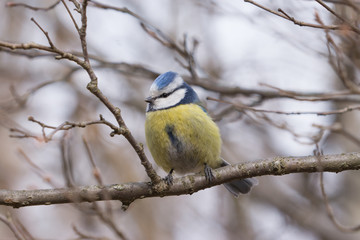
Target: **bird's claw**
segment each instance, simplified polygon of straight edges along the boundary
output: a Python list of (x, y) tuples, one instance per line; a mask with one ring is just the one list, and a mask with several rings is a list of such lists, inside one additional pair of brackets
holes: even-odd
[(206, 164), (205, 163), (204, 171), (206, 180), (210, 183), (211, 182), (215, 179), (214, 175), (213, 175), (211, 167), (210, 167)]
[(163, 179), (169, 186), (173, 184), (173, 178), (172, 174), (174, 170), (172, 169), (171, 169), (168, 175)]

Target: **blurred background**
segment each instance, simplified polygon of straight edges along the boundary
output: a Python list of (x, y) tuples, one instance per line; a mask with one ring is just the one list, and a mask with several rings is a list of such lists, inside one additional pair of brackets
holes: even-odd
[[(156, 40), (141, 27), (139, 19), (123, 12), (98, 8), (95, 2), (89, 2), (87, 39), (92, 64), (99, 79), (99, 87), (114, 105), (121, 109), (123, 118), (138, 142), (144, 143), (145, 98), (152, 82), (157, 75), (170, 70), (178, 72), (193, 85), (219, 126), (222, 134), (223, 144), (222, 154), (231, 164), (279, 156), (295, 156), (312, 155), (317, 142), (325, 154), (359, 151), (359, 113), (355, 111), (341, 115), (289, 115), (267, 114), (250, 111), (237, 111), (225, 104), (205, 99), (211, 97), (249, 105), (257, 108), (290, 112), (305, 111), (329, 111), (360, 103), (360, 99), (354, 88), (347, 87), (333, 63), (336, 53), (342, 53), (341, 63), (349, 81), (358, 87), (359, 73), (359, 35), (346, 28), (328, 34), (338, 47), (337, 52), (331, 51), (325, 30), (299, 26), (244, 1), (192, 0), (176, 0), (130, 1), (100, 1), (98, 2), (129, 9), (163, 34), (182, 47), (185, 38), (190, 51), (196, 45), (194, 56), (197, 80), (184, 65), (189, 64), (179, 53)], [(293, 174), (279, 177), (270, 176), (258, 177), (259, 185), (249, 194), (236, 199), (221, 186), (201, 191), (192, 195), (136, 200), (124, 213), (119, 202), (29, 207), (18, 209), (0, 206), (0, 214), (9, 214), (23, 224), (34, 239), (121, 239), (122, 234), (128, 239), (311, 239), (359, 239), (360, 233), (344, 233), (338, 230), (328, 218), (320, 191), (318, 174)], [(98, 120), (101, 113), (106, 120), (116, 123), (113, 117), (101, 102), (85, 89), (89, 79), (84, 70), (68, 60), (55, 60), (53, 55), (35, 50), (11, 52), (0, 47), (0, 152), (0, 189), (37, 189), (69, 186), (69, 178), (74, 185), (97, 184), (83, 139), (88, 143), (104, 184), (149, 180), (135, 152), (122, 136), (110, 137), (111, 129), (104, 125), (96, 125), (57, 132), (49, 142), (44, 142), (40, 125), (27, 120), (29, 116), (45, 124), (56, 127), (66, 121), (79, 122)], [(8, 1), (0, 1), (0, 40), (17, 43), (33, 42), (48, 45), (44, 35), (29, 18), (34, 18), (49, 35), (58, 48), (71, 52), (81, 52), (80, 42), (71, 20), (62, 3), (47, 11), (33, 11), (24, 7), (7, 7)], [(360, 198), (358, 172), (348, 171), (340, 174), (324, 174), (325, 187), (336, 217), (345, 225), (353, 225), (360, 222), (359, 202)], [(342, 23), (315, 1), (259, 1), (276, 12), (278, 8), (300, 21), (316, 24), (315, 14), (328, 26)], [(334, 11), (355, 24), (359, 21), (359, 2), (354, 0), (347, 5), (327, 3)], [(279, 89), (295, 92), (302, 96), (314, 96), (318, 93), (349, 93), (324, 101), (301, 101), (297, 99), (280, 97)], [(12, 239), (15, 235), (0, 221), (0, 239)], [(222, 87), (247, 89), (253, 94), (227, 93), (216, 90)], [(47, 7), (57, 1), (25, 1), (36, 7)], [(279, 97), (266, 98), (262, 93), (273, 93)], [(161, 177), (167, 174), (155, 166)], [(79, 15), (73, 11), (76, 20), (80, 23)], [(74, 9), (72, 3), (66, 1), (70, 9)], [(152, 160), (150, 153), (146, 148), (146, 155)], [(215, 86), (211, 91), (208, 85)]]

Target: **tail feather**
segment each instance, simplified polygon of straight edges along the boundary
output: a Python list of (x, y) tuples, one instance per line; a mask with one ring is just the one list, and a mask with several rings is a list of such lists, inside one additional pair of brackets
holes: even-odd
[[(258, 180), (255, 178), (247, 178), (245, 179), (240, 179), (234, 180), (230, 182), (223, 184), (228, 191), (232, 193), (235, 197), (238, 197), (240, 193), (244, 194), (249, 193), (253, 186), (254, 186), (258, 184)], [(223, 162), (221, 166), (225, 166), (230, 165), (224, 159)]]
[(240, 193), (244, 194), (249, 193), (253, 186), (257, 184), (257, 180), (254, 178), (248, 178), (246, 179), (235, 180), (228, 183), (223, 184), (228, 191), (232, 193), (235, 197), (238, 197)]

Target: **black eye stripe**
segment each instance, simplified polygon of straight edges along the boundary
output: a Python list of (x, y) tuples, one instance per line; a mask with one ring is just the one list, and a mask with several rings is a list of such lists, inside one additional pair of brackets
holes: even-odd
[(160, 98), (165, 98), (169, 96), (173, 93), (179, 89), (183, 88), (185, 87), (181, 86), (168, 93), (163, 93), (160, 95), (156, 97), (155, 98), (155, 99)]

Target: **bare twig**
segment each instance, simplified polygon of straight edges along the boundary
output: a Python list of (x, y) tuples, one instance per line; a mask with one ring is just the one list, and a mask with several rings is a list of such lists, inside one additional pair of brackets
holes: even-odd
[(357, 33), (358, 34), (360, 34), (360, 29), (358, 27), (347, 20), (345, 19), (337, 13), (330, 7), (327, 5), (321, 0), (316, 0), (316, 2), (317, 2), (322, 6), (328, 11), (339, 19), (343, 22), (349, 26), (350, 30)]
[(314, 151), (314, 155), (317, 159), (318, 163), (319, 163), (318, 170), (320, 173), (320, 186), (321, 192), (326, 209), (328, 215), (331, 221), (340, 231), (345, 232), (355, 232), (360, 230), (360, 225), (349, 227), (343, 225), (337, 220), (335, 216), (332, 208), (329, 202), (328, 197), (325, 190), (323, 176), (323, 172), (324, 168), (323, 163), (323, 153), (321, 149), (320, 148), (318, 143), (316, 143), (316, 147)]
[(24, 50), (35, 49), (41, 50), (47, 52), (54, 53), (56, 54), (55, 58), (59, 60), (60, 59), (67, 59), (76, 63), (81, 66), (83, 66), (84, 62), (82, 61), (76, 56), (68, 52), (63, 52), (65, 51), (60, 50), (54, 46), (52, 47), (45, 46), (40, 44), (32, 43), (12, 43), (1, 41), (0, 42), (0, 47), (9, 48), (7, 49), (15, 50), (20, 49)]
[(127, 14), (128, 14), (134, 17), (142, 22), (146, 22), (145, 21), (141, 16), (137, 14), (125, 7), (121, 8), (122, 7), (117, 7), (113, 6), (98, 2), (99, 1), (89, 0), (90, 7), (91, 6), (92, 6), (103, 9), (108, 10), (113, 10)]
[[(11, 137), (18, 138), (33, 138), (39, 141), (42, 141), (47, 142), (51, 141), (56, 133), (60, 131), (65, 131), (69, 130), (73, 128), (84, 128), (91, 125), (99, 124), (103, 124), (108, 126), (113, 130), (110, 134), (110, 136), (120, 135), (123, 134), (124, 130), (116, 126), (110, 122), (104, 119), (102, 115), (100, 115), (100, 120), (97, 120), (85, 122), (77, 122), (79, 123), (66, 121), (58, 126), (51, 126), (44, 123), (38, 120), (31, 116), (27, 119), (30, 121), (36, 123), (41, 126), (42, 130), (42, 137), (36, 136), (23, 130), (15, 128), (11, 128), (10, 131), (18, 133), (20, 135), (10, 135)], [(45, 130), (47, 129), (53, 129), (52, 133), (46, 134)]]
[(9, 214), (6, 216), (4, 216), (0, 214), (0, 221), (1, 221), (8, 226), (8, 227), (14, 235), (17, 240), (26, 240), (26, 239), (17, 228), (10, 214)]
[(35, 239), (28, 230), (19, 219), (15, 218), (14, 217), (13, 221), (15, 225), (19, 231), (24, 237), (27, 240), (35, 240)]
[(323, 130), (328, 130), (334, 133), (342, 135), (351, 141), (355, 144), (359, 146), (360, 146), (360, 139), (356, 136), (344, 128), (341, 123), (336, 122), (336, 123), (333, 124), (329, 126), (324, 126), (316, 124), (313, 124), (313, 126)]
[(93, 208), (97, 214), (104, 224), (108, 226), (120, 239), (127, 239), (127, 238), (123, 232), (124, 231), (120, 230), (112, 218), (112, 215), (104, 214), (104, 213), (99, 207), (97, 203), (95, 202), (93, 206)]
[(61, 0), (61, 1), (63, 4), (71, 19), (76, 29), (79, 34), (80, 30), (76, 22), (74, 17), (73, 16), (66, 3), (64, 0)]
[(189, 49), (187, 35), (184, 35), (183, 46), (184, 51), (188, 54), (184, 55), (187, 56), (188, 67), (187, 65), (186, 68), (190, 73), (194, 82), (197, 82), (198, 80), (198, 76), (196, 72), (196, 71), (195, 52), (198, 46), (198, 41), (195, 39), (193, 39), (192, 44), (192, 49)]
[(347, 88), (352, 92), (358, 94), (360, 93), (360, 87), (355, 83), (353, 79), (350, 78), (348, 73), (346, 70), (346, 63), (345, 59), (347, 58), (344, 54), (342, 50), (336, 45), (335, 40), (334, 42), (328, 34), (327, 36), (329, 49), (332, 46), (335, 52), (335, 57), (331, 54), (329, 54), (329, 61), (335, 72), (346, 88)]
[(31, 22), (32, 20), (36, 25), (43, 33), (46, 37), (51, 48), (55, 48), (53, 43), (50, 38), (48, 32), (43, 29), (37, 22), (34, 18), (31, 18)]
[(294, 137), (294, 141), (295, 141), (303, 145), (312, 145), (317, 142), (319, 138), (321, 138), (324, 132), (322, 129), (321, 129), (315, 133), (309, 134), (302, 134), (297, 132), (285, 121), (275, 120), (271, 118), (266, 114), (262, 113), (254, 112), (256, 118), (252, 117), (248, 112), (244, 112), (246, 116), (250, 118), (254, 123), (258, 122), (262, 125), (264, 125), (263, 121), (262, 123), (257, 120), (260, 119), (264, 121), (269, 125), (274, 127), (280, 130), (285, 131), (289, 133)]
[[(275, 91), (270, 91), (258, 89), (249, 89), (233, 86), (225, 86), (218, 83), (214, 83), (211, 79), (198, 77), (195, 82), (194, 79), (187, 76), (181, 76), (189, 83), (201, 87), (207, 90), (230, 96), (240, 94), (246, 96), (252, 96), (256, 95), (261, 97), (263, 99), (290, 98), (302, 101), (326, 101), (330, 100), (336, 102), (353, 102), (357, 103), (360, 102), (359, 95), (351, 91), (344, 91), (331, 93), (311, 92), (298, 92), (282, 90), (281, 92)], [(141, 76), (152, 80), (160, 74), (140, 65), (136, 64), (109, 62), (102, 59), (97, 56), (89, 55), (89, 59), (96, 60), (99, 64), (93, 68), (114, 68), (120, 72), (129, 75)], [(15, 51), (9, 49), (9, 53), (17, 53), (17, 54), (29, 57), (46, 56), (57, 56), (55, 51), (44, 46), (31, 43), (32, 44), (14, 44), (0, 41), (0, 46), (0, 50), (5, 50), (1, 46), (6, 47), (10, 49), (14, 49)], [(22, 49), (37, 49), (47, 51), (53, 54), (38, 55), (38, 53), (29, 55), (24, 52), (15, 52)], [(62, 53), (63, 56), (67, 56), (70, 58), (76, 57), (75, 61), (81, 66), (84, 65), (78, 57), (83, 57), (82, 53), (74, 52)], [(57, 59), (61, 59), (63, 57), (58, 56)]]
[(48, 11), (56, 7), (60, 2), (60, 0), (57, 0), (52, 4), (47, 7), (36, 7), (23, 3), (19, 3), (9, 2), (5, 5), (8, 7), (23, 7), (36, 11)]
[(10, 134), (9, 137), (16, 138), (33, 138), (38, 141), (43, 141), (42, 138), (39, 137), (34, 134), (28, 132), (24, 130), (17, 128), (10, 128), (9, 131), (15, 134)]
[(91, 150), (89, 144), (85, 138), (84, 136), (82, 139), (82, 140), (86, 149), (86, 150), (88, 154), (89, 159), (92, 166), (93, 172), (93, 176), (94, 176), (96, 180), (99, 185), (103, 185), (103, 181), (101, 176), (100, 169), (96, 166), (94, 158), (91, 152)]
[(84, 0), (82, 1), (81, 14), (81, 22), (82, 24), (80, 29), (78, 29), (79, 36), (80, 38), (82, 50), (84, 58), (84, 60), (87, 64), (88, 67), (84, 69), (88, 72), (88, 73), (90, 77), (91, 81), (97, 80), (97, 79), (94, 72), (93, 73), (92, 68), (90, 64), (88, 51), (87, 46), (86, 35), (87, 31), (87, 12), (88, 0)]
[(323, 112), (317, 111), (291, 111), (293, 112), (279, 111), (273, 110), (259, 109), (252, 107), (247, 106), (239, 103), (233, 103), (225, 100), (221, 100), (210, 97), (207, 97), (208, 100), (210, 100), (228, 104), (231, 104), (236, 110), (240, 111), (247, 110), (255, 112), (269, 113), (285, 115), (315, 115), (322, 116), (340, 114), (348, 113), (349, 112), (360, 109), (360, 105), (356, 105), (344, 107), (344, 108), (331, 111), (321, 111)]
[(35, 173), (47, 183), (51, 186), (54, 187), (58, 187), (58, 186), (54, 184), (50, 175), (48, 174), (31, 160), (29, 156), (22, 150), (24, 149), (19, 148), (18, 151), (30, 165), (34, 170)]
[(87, 89), (99, 99), (110, 111), (114, 116), (120, 128), (124, 130), (122, 134), (128, 141), (134, 149), (138, 155), (140, 159), (141, 163), (144, 167), (147, 174), (151, 180), (155, 185), (161, 182), (161, 178), (157, 174), (153, 168), (150, 162), (147, 158), (144, 152), (143, 146), (137, 142), (130, 131), (127, 127), (121, 115), (121, 112), (119, 108), (114, 106), (101, 91), (98, 87), (98, 80), (96, 75), (90, 63), (87, 47), (86, 37), (87, 21), (86, 10), (88, 5), (88, 1), (84, 0), (82, 3), (81, 12), (81, 17), (82, 25), (79, 34), (80, 39), (84, 58), (84, 62), (83, 67), (90, 77), (90, 81), (87, 86)]
[[(113, 216), (113, 212), (111, 204), (108, 200), (105, 204), (106, 210), (106, 215), (95, 202), (92, 208), (95, 212), (105, 224), (111, 228), (119, 237), (123, 239), (125, 238), (123, 233), (117, 227), (112, 218)], [(100, 186), (104, 186), (103, 181), (100, 173), (100, 169), (96, 166), (95, 161), (91, 152), (90, 146), (89, 145), (86, 139), (83, 137), (82, 139), (89, 157), (89, 159), (93, 169), (93, 175)], [(106, 199), (111, 199), (109, 194), (108, 198)], [(105, 192), (104, 190), (104, 194), (108, 194)]]
[(298, 92), (286, 90), (276, 87), (266, 83), (259, 83), (260, 86), (264, 86), (278, 91), (279, 97), (281, 96), (286, 97), (300, 101), (327, 101), (331, 100), (332, 101), (336, 101), (336, 99), (343, 99), (343, 97), (347, 97), (348, 102), (352, 100), (349, 98), (348, 97), (353, 94), (348, 90), (332, 92), (328, 93), (316, 93), (303, 95), (303, 94)]
[[(329, 58), (329, 62), (332, 67), (339, 78), (342, 82), (344, 86), (350, 90), (353, 93), (359, 94), (360, 92), (360, 88), (354, 81), (354, 80), (349, 78), (348, 73), (345, 69), (345, 64), (349, 64), (348, 58), (347, 57), (341, 49), (336, 43), (331, 36), (328, 30), (325, 30), (326, 37), (327, 41), (327, 46)], [(315, 14), (315, 20), (320, 23), (319, 24), (323, 25), (323, 21), (322, 20), (318, 14)], [(333, 55), (333, 51), (335, 52), (335, 56)]]
[[(34, 43), (22, 44), (14, 44), (6, 42), (0, 41), (0, 46), (5, 47), (11, 49), (37, 49), (45, 51), (50, 52), (56, 53), (60, 55), (57, 59), (65, 58), (71, 61), (75, 62), (86, 70), (89, 75), (91, 80), (87, 87), (89, 91), (95, 95), (111, 112), (115, 117), (124, 136), (135, 150), (137, 153), (141, 161), (141, 163), (144, 167), (149, 177), (154, 184), (158, 183), (162, 180), (153, 169), (151, 164), (144, 153), (143, 146), (137, 142), (127, 127), (121, 115), (120, 109), (114, 106), (99, 89), (97, 83), (97, 78), (89, 62), (83, 61), (76, 56), (70, 53), (64, 52), (60, 50), (55, 47), (53, 48)], [(19, 137), (24, 137), (23, 135)]]
[(320, 29), (337, 30), (341, 30), (342, 28), (342, 26), (334, 25), (321, 25), (309, 23), (304, 22), (296, 20), (295, 18), (291, 17), (287, 14), (281, 9), (279, 7), (278, 12), (264, 6), (254, 1), (250, 0), (245, 0), (243, 1), (254, 5), (255, 6), (260, 8), (270, 13), (285, 19), (290, 21), (299, 26), (303, 26)]
[(331, 100), (341, 102), (359, 102), (359, 95), (353, 92), (349, 91), (345, 91), (330, 93), (308, 92), (296, 92), (292, 91), (291, 94), (280, 94), (276, 91), (269, 91), (258, 89), (246, 89), (241, 87), (233, 86), (225, 86), (220, 84), (214, 83), (211, 79), (203, 78), (198, 78), (198, 81), (193, 81), (190, 77), (186, 76), (182, 76), (184, 80), (191, 84), (201, 87), (207, 90), (211, 91), (225, 95), (231, 96), (240, 94), (246, 96), (260, 96), (263, 100), (268, 99), (283, 98), (287, 98), (298, 99), (304, 101), (324, 101)]
[(70, 156), (69, 149), (69, 144), (68, 135), (66, 131), (65, 133), (62, 137), (60, 143), (61, 156), (62, 170), (63, 176), (67, 187), (71, 188), (75, 186), (76, 185), (74, 181), (73, 172), (73, 164)]
[[(121, 12), (127, 14), (128, 14), (139, 20), (141, 26), (146, 33), (166, 47), (167, 47), (174, 50), (183, 57), (186, 61), (191, 61), (191, 57), (184, 47), (178, 44), (168, 36), (165, 34), (158, 28), (151, 24), (143, 18), (137, 14), (127, 8), (121, 8), (104, 4), (93, 0), (89, 0), (90, 3), (94, 6), (99, 8), (112, 10)], [(193, 50), (195, 50), (197, 45), (195, 41)]]
[(69, 80), (71, 75), (74, 74), (77, 69), (76, 68), (72, 68), (71, 70), (62, 77), (58, 79), (51, 80), (43, 82), (35, 86), (28, 90), (23, 94), (19, 94), (13, 85), (10, 86), (10, 91), (14, 98), (0, 103), (2, 105), (9, 103), (14, 100), (20, 107), (26, 106), (25, 105), (29, 97), (36, 92), (41, 89), (49, 85), (60, 82)]
[(320, 176), (320, 184), (321, 192), (326, 208), (327, 213), (331, 221), (340, 231), (345, 232), (353, 232), (360, 231), (360, 225), (352, 226), (345, 226), (338, 221), (334, 214), (333, 208), (331, 206), (329, 202), (329, 200), (325, 190), (323, 177), (323, 173), (321, 171)]
[(359, 1), (357, 0), (353, 1), (355, 0), (325, 0), (322, 2), (326, 2), (342, 5), (349, 6), (356, 10), (356, 11), (360, 11), (360, 8), (355, 4), (359, 4)]
[(74, 225), (72, 227), (74, 231), (79, 237), (80, 239), (84, 239), (99, 240), (109, 240), (109, 238), (103, 237), (96, 237), (83, 233)]

